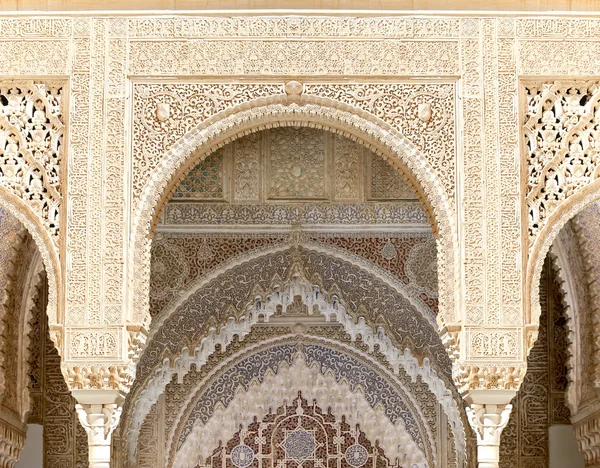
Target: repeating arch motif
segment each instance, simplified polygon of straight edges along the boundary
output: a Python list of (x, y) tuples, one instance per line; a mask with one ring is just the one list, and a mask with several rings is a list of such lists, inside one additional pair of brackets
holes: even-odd
[(239, 390), (227, 407), (221, 405), (207, 422), (196, 424), (187, 439), (179, 448), (175, 458), (175, 466), (183, 468), (194, 468), (198, 459), (206, 460), (211, 454), (211, 448), (216, 448), (219, 439), (225, 442), (234, 436), (234, 432), (240, 425), (246, 429), (257, 418), (262, 418), (267, 414), (286, 403), (294, 400), (294, 396), (300, 391), (304, 398), (326, 410), (330, 408), (338, 418), (343, 417), (352, 428), (358, 423), (370, 440), (378, 442), (392, 462), (396, 459), (416, 467), (424, 466), (425, 456), (408, 433), (402, 419), (393, 424), (385, 414), (381, 406), (372, 408), (360, 390), (352, 390), (347, 382), (337, 382), (332, 372), (323, 375), (320, 368), (314, 363), (309, 367), (306, 363), (306, 357), (301, 353), (297, 353), (290, 367), (284, 360), (279, 366), (276, 373), (269, 371), (262, 383), (252, 381), (247, 392)]
[(304, 356), (308, 366), (316, 365), (322, 375), (332, 374), (336, 381), (346, 383), (353, 390), (361, 388), (370, 406), (374, 408), (380, 406), (388, 419), (394, 424), (403, 419), (407, 431), (420, 449), (427, 453), (427, 460), (435, 466), (434, 442), (427, 419), (420, 411), (415, 396), (395, 377), (373, 363), (370, 364), (326, 339), (289, 335), (264, 342), (251, 350), (247, 349), (231, 358), (219, 364), (216, 369), (207, 373), (192, 373), (186, 381), (195, 389), (178, 404), (175, 418), (171, 417), (172, 424), (167, 441), (170, 460), (174, 460), (175, 455), (194, 431), (197, 423), (205, 424), (220, 406), (227, 407), (235, 397), (237, 387), (243, 387), (247, 392), (251, 382), (263, 382), (267, 375), (276, 374), (281, 366), (291, 366), (299, 350)]
[[(144, 366), (138, 376), (137, 384), (132, 391), (129, 400), (133, 408), (131, 418), (126, 423), (130, 441), (136, 438), (146, 415), (175, 373), (180, 380), (189, 370), (192, 365), (202, 366), (218, 345), (225, 349), (236, 334), (242, 338), (250, 332), (251, 325), (259, 320), (259, 312), (230, 310), (219, 320), (209, 319), (212, 327), (203, 332), (201, 341), (190, 342), (188, 336), (172, 337), (168, 338), (164, 335), (165, 327), (172, 330), (168, 322), (174, 320), (180, 324), (188, 319), (185, 313), (178, 319), (172, 315), (182, 314), (181, 310), (196, 310), (193, 297), (206, 298), (220, 295), (209, 290), (217, 284), (228, 285), (227, 277), (234, 278), (240, 285), (248, 280), (253, 292), (245, 300), (242, 309), (249, 305), (252, 309), (256, 287), (263, 291), (265, 287), (247, 276), (248, 264), (256, 266), (256, 271), (271, 271), (268, 284), (282, 286), (294, 271), (303, 271), (307, 278), (312, 273), (303, 266), (296, 246), (287, 245), (249, 254), (245, 265), (240, 258), (190, 287), (190, 294), (184, 295), (172, 310), (173, 314), (165, 314), (152, 330), (148, 346), (143, 352), (140, 364)], [(442, 364), (438, 362), (440, 353), (425, 359), (422, 364), (411, 354), (410, 346), (403, 351), (386, 334), (384, 326), (375, 326), (370, 319), (351, 317), (341, 304), (335, 308), (326, 305), (353, 338), (359, 335), (373, 353), (375, 344), (394, 369), (401, 367), (415, 377), (419, 375), (435, 395), (441, 399), (443, 407), (453, 424), (460, 425), (460, 415), (452, 396), (452, 386)], [(349, 276), (363, 285), (372, 274), (362, 271), (359, 265), (340, 259), (344, 264), (343, 270), (349, 270)], [(160, 362), (156, 359), (162, 352), (161, 343), (167, 346), (171, 339), (178, 343), (187, 343), (187, 347), (181, 348)], [(316, 247), (311, 258), (314, 263), (337, 261), (330, 251)], [(377, 303), (372, 290), (361, 313), (371, 309), (392, 312), (388, 305)], [(436, 337), (435, 325), (426, 321), (425, 311), (420, 326), (425, 327)], [(313, 299), (305, 298), (316, 305), (329, 295), (317, 293)], [(324, 270), (321, 275), (317, 274), (318, 267), (313, 267), (314, 278), (332, 275)], [(376, 283), (390, 287), (386, 277), (381, 282), (376, 275)], [(212, 316), (222, 307), (215, 304), (211, 309)], [(399, 295), (395, 303), (405, 302), (404, 296)], [(356, 295), (354, 305), (363, 301)], [(457, 440), (460, 445), (464, 439), (457, 434)], [(259, 267), (265, 262), (270, 263), (270, 267)], [(180, 325), (194, 335), (187, 325)], [(148, 368), (149, 359), (156, 364)], [(314, 247), (310, 246), (305, 253), (309, 254)], [(415, 323), (413, 333), (418, 335), (417, 327)], [(305, 284), (305, 293), (312, 289)], [(413, 320), (408, 318), (401, 327)], [(204, 319), (197, 321), (193, 323), (205, 323)], [(277, 272), (287, 262), (288, 266)], [(338, 292), (344, 297), (344, 289)], [(404, 307), (412, 308), (407, 302)], [(159, 344), (154, 343), (155, 338)]]

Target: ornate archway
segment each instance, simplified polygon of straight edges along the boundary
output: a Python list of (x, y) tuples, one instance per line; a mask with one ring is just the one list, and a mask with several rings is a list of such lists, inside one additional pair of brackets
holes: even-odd
[(435, 220), (440, 260), (440, 308), (443, 312), (438, 315), (440, 323), (456, 320), (454, 314), (456, 270), (454, 264), (458, 250), (453, 218), (453, 199), (449, 198), (442, 184), (426, 159), (420, 156), (415, 147), (394, 128), (380, 119), (358, 108), (353, 108), (329, 99), (303, 95), (301, 84), (299, 91), (292, 87), (286, 88), (287, 95), (265, 98), (238, 105), (214, 115), (197, 125), (169, 149), (146, 184), (138, 188), (130, 249), (129, 276), (132, 285), (129, 303), (134, 311), (133, 321), (139, 323), (148, 322), (149, 254), (153, 226), (162, 206), (168, 198), (175, 185), (193, 165), (216, 149), (244, 134), (275, 126), (293, 125), (319, 127), (356, 139), (385, 158), (393, 165), (409, 176), (421, 195)]

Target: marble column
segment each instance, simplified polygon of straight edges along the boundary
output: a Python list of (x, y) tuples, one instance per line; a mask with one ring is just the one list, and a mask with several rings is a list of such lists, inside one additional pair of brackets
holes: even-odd
[(79, 403), (76, 406), (79, 419), (88, 436), (89, 458), (89, 468), (109, 468), (111, 459), (111, 436), (120, 419), (123, 399), (120, 393), (115, 390), (76, 390), (72, 393)]
[(500, 440), (502, 431), (506, 426), (509, 420), (512, 407), (510, 402), (517, 392), (514, 390), (478, 390), (469, 392), (467, 400), (471, 404), (467, 409), (470, 423), (477, 436), (477, 463), (478, 468), (499, 468), (499, 456)]

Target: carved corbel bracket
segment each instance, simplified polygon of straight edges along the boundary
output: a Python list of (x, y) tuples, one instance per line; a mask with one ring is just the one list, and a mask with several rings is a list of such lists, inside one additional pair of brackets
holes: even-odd
[(483, 363), (458, 363), (454, 366), (453, 371), (454, 379), (457, 384), (459, 392), (464, 396), (476, 391), (509, 391), (513, 392), (513, 396), (519, 388), (526, 374), (526, 364), (518, 362), (508, 363)]
[(24, 447), (26, 435), (24, 426), (20, 429), (9, 423), (3, 420), (0, 414), (0, 466), (5, 467), (11, 467), (15, 465), (19, 458), (21, 452)]
[(93, 364), (81, 363), (63, 363), (62, 368), (63, 374), (68, 385), (72, 391), (83, 390), (105, 390), (118, 391), (122, 394), (128, 393), (135, 378), (135, 367), (133, 363), (128, 364), (118, 363), (102, 362)]

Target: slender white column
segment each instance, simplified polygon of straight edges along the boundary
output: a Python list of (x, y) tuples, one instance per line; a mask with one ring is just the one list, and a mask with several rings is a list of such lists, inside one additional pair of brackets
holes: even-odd
[(517, 392), (510, 390), (492, 391), (481, 390), (469, 393), (469, 399), (472, 402), (467, 409), (470, 423), (477, 436), (477, 456), (478, 468), (499, 468), (499, 454), (500, 440), (502, 431), (506, 426), (509, 420), (512, 407), (509, 403)]
[(122, 409), (120, 405), (122, 399), (116, 391), (108, 390), (88, 391), (73, 391), (75, 397), (80, 403), (76, 405), (76, 408), (80, 422), (88, 434), (89, 464), (90, 468), (110, 468), (111, 454), (111, 436), (119, 421)]

